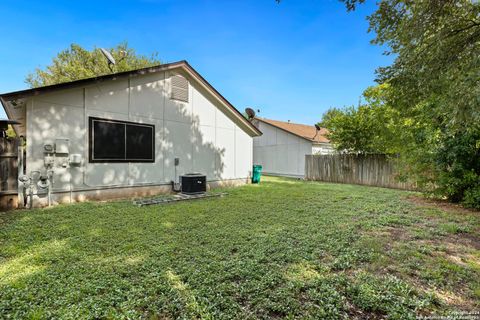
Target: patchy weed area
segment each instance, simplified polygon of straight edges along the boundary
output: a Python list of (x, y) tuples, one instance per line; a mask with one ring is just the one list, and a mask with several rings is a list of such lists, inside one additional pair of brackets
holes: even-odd
[(0, 215), (0, 313), (3, 318), (159, 318), (314, 318), (318, 319), (381, 318), (402, 319), (431, 314), (442, 315), (460, 311), (480, 310), (480, 215), (475, 212), (456, 211), (411, 201), (412, 193), (371, 187), (318, 183), (268, 177), (262, 184), (229, 189), (226, 197), (160, 206), (136, 207), (129, 202), (89, 203), (40, 210), (11, 212)]

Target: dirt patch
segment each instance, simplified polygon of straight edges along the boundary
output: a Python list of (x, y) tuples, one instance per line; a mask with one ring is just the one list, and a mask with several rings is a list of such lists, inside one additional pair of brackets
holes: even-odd
[(412, 235), (410, 234), (408, 229), (400, 227), (392, 227), (388, 226), (377, 230), (371, 231), (367, 233), (369, 236), (383, 244), (382, 246), (386, 252), (390, 251), (396, 243), (402, 242), (406, 243), (413, 240)]
[(433, 293), (436, 298), (440, 300), (442, 304), (448, 305), (460, 311), (472, 311), (477, 309), (477, 305), (474, 301), (465, 299), (463, 298), (468, 296), (468, 293), (458, 288), (454, 291), (444, 290), (439, 288), (435, 288), (434, 290), (416, 279), (412, 278), (410, 280), (410, 284), (414, 286), (418, 292), (422, 292), (427, 295)]
[[(417, 196), (407, 196), (406, 200), (418, 206), (426, 208), (435, 208), (454, 215), (467, 215), (480, 218), (480, 210), (469, 209), (465, 208), (460, 205), (441, 200), (430, 199)], [(445, 235), (435, 241), (437, 243), (461, 245), (465, 247), (470, 247), (476, 250), (480, 250), (480, 238), (478, 235), (478, 227), (472, 226), (475, 228), (471, 232), (465, 233), (461, 233), (454, 235)], [(429, 218), (429, 221), (437, 220), (436, 223), (439, 222), (437, 219)], [(435, 227), (433, 224), (431, 227)]]
[(480, 239), (477, 235), (471, 234), (460, 234), (456, 235), (452, 235), (444, 236), (440, 238), (429, 241), (433, 244), (438, 246), (442, 246), (445, 252), (451, 254), (458, 254), (468, 252), (472, 250), (479, 251), (480, 249)]
[(477, 250), (480, 250), (480, 237), (477, 236), (473, 234), (465, 234), (461, 236), (464, 242), (465, 241), (467, 245), (471, 245), (473, 247)]
[(385, 231), (389, 233), (390, 239), (391, 239), (395, 241), (401, 241), (405, 242), (411, 240), (411, 236), (409, 233), (407, 229), (403, 228), (390, 227), (385, 229)]
[(408, 201), (417, 205), (426, 207), (437, 208), (444, 211), (452, 213), (471, 214), (478, 216), (480, 216), (480, 210), (470, 209), (460, 206), (462, 205), (452, 203), (444, 200), (436, 199), (431, 199), (419, 196), (411, 195), (404, 198)]

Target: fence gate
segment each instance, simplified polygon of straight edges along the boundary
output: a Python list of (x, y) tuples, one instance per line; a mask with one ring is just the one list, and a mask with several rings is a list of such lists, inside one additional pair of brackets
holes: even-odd
[(15, 138), (5, 138), (1, 137), (0, 140), (0, 211), (14, 209), (18, 207), (18, 165), (19, 161), (18, 157), (20, 140)]

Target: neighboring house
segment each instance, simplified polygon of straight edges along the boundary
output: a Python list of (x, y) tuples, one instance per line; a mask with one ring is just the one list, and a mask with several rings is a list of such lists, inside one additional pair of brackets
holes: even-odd
[[(26, 137), (26, 175), (38, 180), (38, 176), (48, 174), (47, 170), (53, 170), (52, 187), (54, 201), (63, 202), (119, 197), (151, 195), (171, 190), (171, 181), (178, 181), (179, 175), (194, 172), (205, 173), (210, 184), (228, 183), (233, 184), (248, 182), (252, 168), (252, 138), (261, 135), (260, 131), (248, 121), (218, 92), (185, 61), (147, 68), (43, 87), (2, 94), (0, 98), (9, 118), (20, 121), (20, 125), (14, 126), (17, 135)], [(43, 197), (35, 186), (36, 201)]]
[(264, 135), (254, 138), (253, 151), (253, 158), (254, 164), (258, 164), (263, 166), (263, 172), (267, 174), (299, 177), (303, 177), (305, 172), (305, 155), (318, 154), (330, 154), (335, 151), (326, 136), (328, 131), (322, 127), (319, 131), (313, 126), (273, 120), (255, 117), (252, 122)]

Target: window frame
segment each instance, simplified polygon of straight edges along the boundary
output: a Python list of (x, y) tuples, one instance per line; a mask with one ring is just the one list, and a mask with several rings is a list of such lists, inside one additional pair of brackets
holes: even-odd
[[(133, 122), (129, 121), (108, 119), (96, 117), (88, 117), (88, 141), (89, 163), (155, 163), (155, 125), (151, 124)], [(94, 123), (95, 121), (121, 124), (125, 125), (125, 149), (124, 153), (125, 155), (125, 159), (94, 159)], [(127, 125), (146, 127), (150, 128), (152, 131), (152, 144), (151, 148), (152, 152), (152, 159), (126, 159), (127, 149)]]

